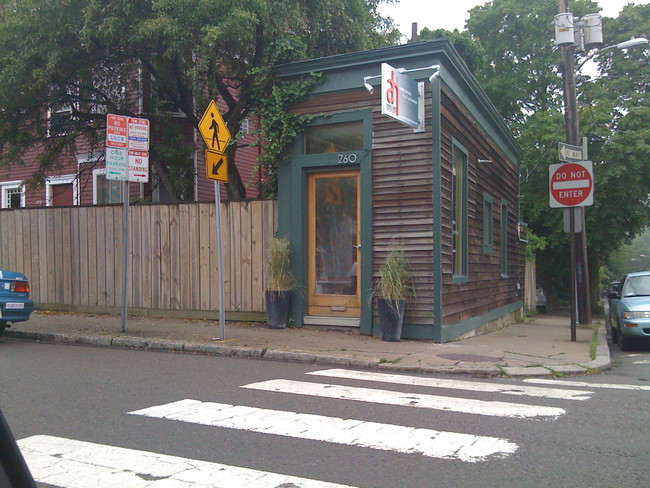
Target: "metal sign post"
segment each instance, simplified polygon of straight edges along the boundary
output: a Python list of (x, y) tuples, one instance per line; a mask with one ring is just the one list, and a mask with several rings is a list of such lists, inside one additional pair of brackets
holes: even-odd
[(205, 151), (206, 177), (214, 181), (214, 186), (216, 213), (216, 225), (218, 264), (219, 298), (219, 308), (220, 340), (225, 340), (225, 305), (223, 271), (223, 258), (221, 224), (221, 217), (219, 181), (228, 182), (228, 160), (224, 153), (231, 138), (230, 132), (214, 100), (211, 100), (198, 125), (199, 130), (208, 149)]
[(121, 331), (123, 334), (126, 330), (127, 302), (128, 276), (129, 235), (129, 181), (124, 181), (123, 184), (123, 245), (122, 280), (122, 292), (121, 296), (122, 300), (121, 315)]
[(219, 300), (219, 312), (220, 334), (220, 339), (225, 341), (225, 310), (224, 306), (225, 300), (224, 296), (223, 263), (222, 237), (221, 228), (221, 211), (219, 181), (214, 181), (215, 202), (216, 208), (216, 229), (217, 239), (218, 261)]
[(129, 236), (129, 218), (130, 182), (136, 182), (145, 183), (149, 181), (149, 155), (150, 125), (148, 119), (130, 118), (121, 115), (107, 114), (106, 133), (106, 179), (119, 181), (123, 181), (123, 235), (121, 309), (121, 333), (126, 331), (128, 277)]

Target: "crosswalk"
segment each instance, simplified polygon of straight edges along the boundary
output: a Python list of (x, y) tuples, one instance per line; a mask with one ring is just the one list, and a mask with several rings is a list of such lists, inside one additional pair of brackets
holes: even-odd
[[(523, 448), (512, 440), (496, 436), (476, 435), (470, 432), (455, 432), (387, 423), (382, 423), (365, 419), (321, 415), (317, 412), (301, 412), (272, 409), (260, 404), (266, 400), (265, 393), (334, 399), (344, 402), (359, 402), (439, 412), (453, 412), (463, 415), (496, 417), (514, 422), (555, 421), (563, 416), (571, 406), (592, 399), (594, 384), (584, 382), (540, 380), (537, 384), (509, 385), (493, 381), (456, 380), (339, 369), (328, 369), (307, 373), (306, 382), (280, 378), (241, 385), (242, 390), (263, 392), (255, 406), (186, 399), (147, 407), (123, 413), (153, 422), (163, 421), (250, 432), (287, 438), (294, 438), (323, 443), (323, 448), (330, 444), (470, 463), (485, 463), (497, 459), (506, 459)], [(37, 435), (17, 441), (36, 481), (62, 488), (86, 488), (90, 486), (153, 488), (245, 487), (250, 488), (355, 488), (325, 480), (308, 479), (287, 473), (279, 473), (93, 443), (85, 441), (42, 435)], [(516, 396), (542, 400), (545, 405), (511, 402)], [(472, 392), (463, 398), (436, 394), (441, 390)], [(418, 387), (418, 392), (390, 390), (395, 384), (402, 390)], [(493, 401), (494, 395), (502, 396), (509, 401)]]

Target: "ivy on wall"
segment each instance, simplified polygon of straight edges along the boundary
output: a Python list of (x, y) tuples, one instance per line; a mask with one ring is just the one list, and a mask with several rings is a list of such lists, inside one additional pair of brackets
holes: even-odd
[(289, 155), (298, 136), (309, 122), (322, 114), (301, 114), (290, 111), (291, 107), (305, 99), (314, 87), (319, 83), (321, 78), (320, 74), (313, 73), (297, 81), (275, 83), (267, 95), (260, 97), (261, 101), (256, 112), (260, 118), (260, 125), (258, 129), (258, 142), (262, 148), (254, 172), (261, 171), (264, 176), (259, 183), (258, 188), (260, 196), (264, 198), (276, 198), (278, 189), (277, 172), (279, 163)]

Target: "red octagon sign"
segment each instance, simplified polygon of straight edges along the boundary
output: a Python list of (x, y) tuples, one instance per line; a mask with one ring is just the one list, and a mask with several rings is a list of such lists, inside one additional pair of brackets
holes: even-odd
[(549, 203), (552, 208), (564, 207), (589, 206), (593, 204), (593, 166), (591, 161), (549, 165)]

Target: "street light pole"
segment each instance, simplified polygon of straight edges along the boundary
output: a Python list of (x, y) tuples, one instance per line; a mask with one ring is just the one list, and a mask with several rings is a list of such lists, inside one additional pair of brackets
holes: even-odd
[[(576, 46), (589, 49), (602, 45), (602, 20), (599, 14), (589, 14), (577, 20), (568, 10), (568, 0), (558, 0), (558, 14), (554, 22), (556, 29), (556, 45), (560, 46), (562, 55), (565, 127), (567, 143), (573, 146), (581, 146), (580, 130), (577, 105), (575, 56)], [(569, 215), (571, 250), (571, 272), (572, 340), (575, 334), (575, 313), (577, 309), (579, 322), (585, 324), (591, 323), (591, 297), (589, 291), (590, 284), (587, 251), (585, 212), (584, 206), (567, 208)], [(639, 46), (648, 46), (647, 38), (633, 38), (627, 41), (600, 49), (600, 52), (610, 49), (626, 49)], [(582, 159), (588, 159), (586, 143), (583, 144)], [(576, 68), (578, 69), (590, 58), (589, 56)], [(576, 223), (581, 224), (576, 233)]]
[[(571, 254), (571, 340), (576, 342), (576, 309), (578, 309), (580, 323), (591, 323), (591, 313), (587, 259), (586, 238), (586, 231), (584, 215), (584, 207), (572, 207), (568, 209), (569, 215), (569, 234)], [(564, 102), (565, 128), (567, 143), (576, 146), (581, 145), (575, 77), (575, 48), (573, 44), (561, 45), (561, 50), (563, 66), (563, 80)], [(568, 13), (568, 0), (558, 0), (558, 14)], [(576, 218), (581, 218), (581, 232), (578, 241), (576, 233)]]

